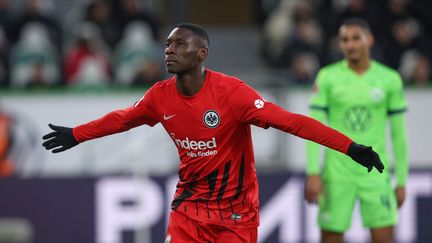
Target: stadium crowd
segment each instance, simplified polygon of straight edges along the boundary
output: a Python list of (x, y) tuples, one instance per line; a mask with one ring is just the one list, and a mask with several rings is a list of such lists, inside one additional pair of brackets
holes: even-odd
[(46, 5), (50, 1), (38, 0), (25, 0), (21, 9), (16, 14), (9, 9), (11, 1), (5, 0), (0, 0), (0, 82), (3, 86), (16, 87), (26, 87), (62, 85), (81, 86), (106, 86), (114, 83), (119, 85), (150, 84), (162, 78), (163, 73), (162, 64), (162, 55), (159, 40), (159, 28), (157, 19), (137, 0), (109, 1), (105, 0), (83, 1), (74, 1), (83, 3), (77, 4), (63, 16), (57, 16), (55, 10)]
[(360, 17), (368, 22), (375, 37), (375, 42), (373, 53), (375, 59), (399, 71), (407, 85), (425, 86), (431, 83), (432, 33), (426, 30), (432, 30), (432, 18), (430, 14), (432, 7), (429, 1), (395, 0), (386, 0), (382, 1), (366, 0), (281, 0), (277, 5), (264, 5), (269, 10), (263, 13), (264, 44), (262, 50), (263, 55), (270, 67), (276, 67), (288, 70), (287, 74), (294, 83), (309, 84), (313, 81), (317, 70), (323, 65), (342, 59), (342, 55), (339, 50), (337, 37), (338, 27), (343, 20), (352, 17)]
[[(73, 86), (116, 86), (150, 85), (166, 76), (163, 65), (163, 39), (160, 20), (164, 16), (158, 16), (140, 0), (100, 0), (74, 1), (74, 7), (68, 10), (65, 14), (59, 13), (51, 6), (52, 0), (22, 0), (17, 12), (11, 10), (11, 0), (0, 0), (0, 86), (10, 88)], [(341, 58), (337, 45), (337, 25), (348, 17), (362, 17), (368, 21), (376, 38), (375, 46), (373, 52), (376, 59), (391, 67), (399, 70), (407, 85), (426, 86), (431, 84), (432, 32), (432, 18), (428, 12), (432, 9), (427, 0), (387, 0), (383, 1), (363, 0), (259, 0), (257, 6), (257, 16), (256, 23), (262, 34), (261, 56), (267, 68), (282, 71), (289, 83), (296, 84), (311, 84), (318, 69), (322, 66)]]

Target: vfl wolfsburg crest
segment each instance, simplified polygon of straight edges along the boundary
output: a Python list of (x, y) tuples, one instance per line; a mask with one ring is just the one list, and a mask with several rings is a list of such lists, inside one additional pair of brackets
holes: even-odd
[(220, 118), (217, 112), (213, 110), (210, 110), (206, 111), (203, 117), (203, 121), (206, 126), (210, 128), (215, 128), (219, 125), (220, 121)]
[(357, 107), (353, 107), (346, 112), (344, 116), (344, 121), (347, 128), (354, 132), (363, 132), (370, 128), (371, 124), (371, 112), (367, 107), (361, 106), (355, 106)]
[(384, 98), (384, 94), (383, 90), (378, 88), (374, 88), (373, 90), (372, 88), (370, 95), (373, 101), (377, 103), (380, 102), (382, 102)]

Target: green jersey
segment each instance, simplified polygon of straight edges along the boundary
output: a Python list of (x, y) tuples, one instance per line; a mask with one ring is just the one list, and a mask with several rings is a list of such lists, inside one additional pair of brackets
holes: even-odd
[[(370, 67), (363, 74), (359, 75), (349, 67), (347, 61), (343, 60), (323, 68), (319, 72), (316, 80), (314, 94), (311, 101), (312, 116), (320, 121), (326, 118), (329, 126), (345, 134), (358, 143), (371, 146), (378, 153), (386, 168), (383, 175), (374, 170), (370, 173), (363, 167), (352, 161), (348, 156), (326, 148), (324, 165), (322, 173), (323, 179), (329, 181), (344, 181), (363, 177), (367, 175), (369, 182), (390, 181), (390, 167), (389, 158), (386, 152), (387, 125), (389, 115), (395, 114), (405, 111), (407, 106), (403, 91), (403, 84), (399, 74), (395, 71), (375, 61), (371, 61)], [(308, 174), (318, 174), (318, 168), (319, 146), (314, 144), (308, 144)]]

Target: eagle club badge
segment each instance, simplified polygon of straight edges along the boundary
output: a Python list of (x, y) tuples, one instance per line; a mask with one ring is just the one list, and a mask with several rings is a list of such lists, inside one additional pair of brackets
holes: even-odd
[(203, 121), (206, 126), (210, 128), (215, 128), (219, 125), (220, 121), (220, 119), (219, 115), (216, 111), (212, 110), (207, 110), (209, 111), (206, 111), (203, 117)]

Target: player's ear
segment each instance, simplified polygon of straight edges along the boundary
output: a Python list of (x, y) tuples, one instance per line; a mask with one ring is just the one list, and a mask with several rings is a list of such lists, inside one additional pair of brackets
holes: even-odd
[(200, 62), (204, 61), (206, 58), (208, 54), (208, 48), (206, 47), (202, 47), (204, 48), (200, 48), (198, 52), (198, 58)]
[(368, 41), (367, 39), (369, 47), (372, 47), (374, 45), (375, 41), (375, 39), (372, 33), (368, 33)]

